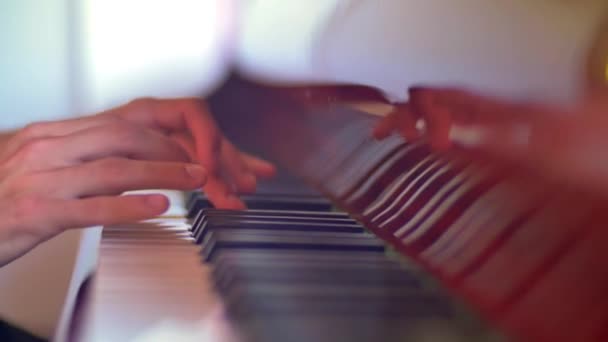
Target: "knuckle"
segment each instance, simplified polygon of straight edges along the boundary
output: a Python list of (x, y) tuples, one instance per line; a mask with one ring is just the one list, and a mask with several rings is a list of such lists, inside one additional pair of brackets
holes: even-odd
[(29, 160), (40, 156), (45, 155), (51, 151), (53, 143), (51, 139), (34, 139), (27, 142), (20, 147), (15, 155), (18, 160)]
[(108, 124), (104, 127), (104, 131), (108, 133), (108, 136), (123, 144), (130, 145), (137, 142), (142, 140), (144, 133), (142, 129), (132, 124), (125, 121)]
[(46, 125), (46, 123), (40, 122), (34, 122), (36, 123), (31, 123), (25, 126), (24, 128), (20, 130), (18, 134), (20, 138), (25, 139), (39, 136), (43, 132)]

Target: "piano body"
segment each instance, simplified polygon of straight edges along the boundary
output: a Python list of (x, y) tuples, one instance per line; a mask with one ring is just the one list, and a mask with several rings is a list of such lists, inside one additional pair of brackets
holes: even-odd
[[(184, 194), (171, 194), (176, 202), (167, 216), (149, 222), (90, 230), (83, 238), (80, 256), (56, 341), (113, 341), (224, 340), (229, 341), (444, 340), (449, 341), (509, 339), (536, 340), (602, 340), (606, 338), (608, 279), (602, 269), (601, 245), (608, 242), (608, 235), (599, 228), (606, 222), (602, 202), (566, 191), (555, 193), (538, 182), (455, 155), (436, 155), (423, 142), (406, 142), (396, 137), (380, 143), (371, 140), (368, 133), (376, 116), (404, 98), (410, 85), (455, 85), (514, 99), (533, 98), (569, 104), (605, 81), (606, 50), (599, 34), (606, 5), (601, 2), (514, 1), (495, 4), (479, 0), (462, 0), (458, 7), (439, 1), (332, 1), (308, 8), (303, 2), (253, 1), (238, 17), (245, 25), (235, 49), (237, 71), (247, 79), (233, 75), (209, 96), (210, 105), (225, 130), (241, 147), (274, 160), (286, 171), (288, 181), (263, 185), (258, 194), (248, 198), (251, 211), (229, 212), (209, 208), (202, 194), (196, 194), (187, 206)], [(112, 97), (108, 89), (98, 85), (84, 98), (95, 106), (107, 106), (133, 94), (126, 90)], [(158, 87), (149, 94), (167, 94)]]

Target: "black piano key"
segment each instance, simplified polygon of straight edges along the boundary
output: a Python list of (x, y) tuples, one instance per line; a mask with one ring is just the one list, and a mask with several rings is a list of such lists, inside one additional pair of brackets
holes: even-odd
[(396, 264), (404, 268), (407, 272), (419, 271), (408, 265), (404, 265), (385, 255), (380, 253), (363, 253), (355, 251), (350, 252), (346, 251), (341, 251), (337, 252), (333, 251), (285, 250), (227, 250), (218, 252), (215, 261), (215, 265), (219, 267), (223, 262), (230, 263), (249, 262), (268, 263), (275, 262), (278, 260), (286, 262), (315, 263), (342, 263), (375, 264), (383, 265), (387, 263)]
[[(329, 211), (333, 208), (331, 202), (322, 197), (316, 196), (294, 196), (256, 195), (247, 195), (240, 197), (249, 209), (284, 210), (313, 211)], [(188, 218), (193, 219), (200, 210), (208, 208), (213, 208), (213, 206), (207, 198), (203, 194), (199, 194), (199, 197), (191, 205), (188, 212)]]
[[(245, 268), (266, 267), (270, 273), (274, 270), (291, 272), (296, 269), (304, 269), (309, 272), (318, 269), (327, 274), (327, 268), (333, 268), (339, 271), (344, 269), (351, 270), (355, 268), (365, 270), (386, 270), (399, 272), (399, 277), (403, 275), (408, 281), (418, 275), (420, 271), (408, 265), (404, 265), (380, 253), (369, 253), (353, 251), (345, 251), (335, 252), (331, 251), (303, 250), (223, 250), (218, 252), (214, 260), (213, 274), (216, 281), (221, 286), (222, 281), (231, 274)], [(371, 277), (368, 279), (364, 279), (364, 283), (372, 281)], [(407, 284), (399, 284), (402, 286)]]
[[(229, 219), (233, 220), (260, 219), (284, 220), (304, 222), (331, 222), (356, 223), (356, 221), (343, 213), (327, 212), (293, 211), (261, 210), (230, 210), (202, 209), (195, 217), (192, 223), (192, 229), (195, 233), (205, 220), (211, 220)], [(314, 216), (313, 213), (319, 213)]]
[(270, 195), (253, 195), (251, 196), (241, 196), (242, 200), (244, 201), (248, 208), (253, 209), (282, 210), (316, 211), (329, 211), (333, 208), (331, 202), (325, 198), (320, 196), (290, 196), (282, 195), (284, 196)]
[(321, 196), (318, 192), (287, 173), (279, 171), (279, 174), (271, 179), (258, 182), (255, 193), (262, 195), (277, 195), (300, 196)]
[[(249, 318), (241, 324), (246, 332), (248, 342), (308, 342), (312, 341), (319, 342), (334, 342), (338, 341), (359, 342), (379, 341), (386, 342), (425, 341), (460, 342), (471, 340), (463, 338), (456, 339), (452, 338), (446, 339), (446, 331), (451, 331), (455, 329), (443, 320), (408, 317), (353, 317), (349, 316), (345, 317), (329, 316), (325, 315), (305, 316), (276, 316), (270, 321), (265, 316)], [(436, 334), (429, 334), (428, 331), (437, 332)]]
[(240, 321), (240, 325), (245, 332), (249, 342), (311, 342), (334, 342), (338, 341), (359, 342), (381, 341), (386, 342), (411, 342), (429, 341), (452, 342), (477, 341), (477, 342), (504, 341), (504, 338), (492, 337), (470, 327), (466, 328), (453, 319), (448, 319), (410, 316), (410, 317), (396, 316), (398, 317), (382, 316), (378, 317), (364, 316), (355, 317), (351, 316), (309, 315), (285, 316), (274, 316), (269, 320), (267, 316), (249, 317), (245, 320)]
[(288, 263), (298, 265), (349, 265), (354, 264), (363, 267), (389, 267), (401, 268), (404, 272), (412, 274), (421, 272), (419, 269), (399, 262), (381, 253), (369, 253), (354, 251), (338, 251), (298, 250), (265, 250), (247, 249), (241, 250), (235, 249), (233, 250), (224, 250), (218, 251), (214, 260), (213, 271), (218, 277), (222, 277), (223, 271), (229, 268), (224, 266), (249, 264), (254, 265), (283, 265)]
[[(305, 184), (285, 171), (281, 170), (273, 179), (259, 181), (256, 187), (256, 195), (268, 196), (309, 197), (321, 197), (320, 193)], [(202, 191), (193, 191), (188, 194), (188, 199), (186, 203), (186, 207), (189, 211), (197, 200), (206, 197)]]
[(186, 202), (185, 208), (186, 208), (189, 212), (197, 200), (203, 196), (201, 192), (199, 191), (193, 191), (188, 194), (188, 198)]
[(305, 284), (345, 287), (376, 287), (383, 288), (394, 287), (414, 289), (420, 289), (423, 285), (415, 274), (410, 274), (405, 270), (392, 264), (366, 266), (355, 264), (320, 264), (282, 263), (278, 262), (263, 265), (252, 263), (243, 263), (228, 265), (224, 264), (220, 267), (215, 267), (214, 277), (218, 289), (224, 292), (229, 292), (233, 287), (241, 285), (267, 284), (278, 283), (285, 285), (290, 284), (297, 286)]
[(261, 216), (265, 217), (269, 216), (276, 217), (281, 217), (285, 216), (292, 217), (315, 218), (338, 218), (347, 219), (351, 217), (345, 212), (331, 211), (324, 212), (322, 211), (308, 211), (286, 210), (276, 210), (254, 209), (238, 210), (218, 209), (212, 208), (214, 209), (203, 209), (204, 215), (209, 216)]
[(191, 200), (189, 201), (187, 218), (194, 219), (201, 210), (209, 208), (213, 208), (213, 206), (204, 194), (200, 193), (193, 193)]
[(319, 220), (323, 219), (328, 220), (341, 220), (344, 222), (357, 222), (347, 214), (342, 212), (328, 211), (305, 211), (283, 210), (245, 209), (247, 210), (230, 210), (210, 208), (206, 208), (199, 211), (192, 223), (195, 225), (199, 224), (200, 220), (206, 218), (228, 218), (233, 219), (244, 218), (268, 218), (277, 219), (281, 218), (292, 219), (298, 219), (302, 221), (311, 220)]
[(315, 221), (310, 220), (303, 222), (296, 219), (292, 220), (287, 220), (283, 218), (279, 221), (267, 220), (256, 220), (252, 219), (248, 220), (221, 218), (210, 219), (202, 221), (200, 225), (195, 228), (194, 235), (197, 243), (201, 243), (210, 231), (219, 230), (268, 230), (289, 231), (318, 232), (351, 233), (364, 233), (364, 227), (356, 223), (335, 223), (323, 219)]
[(199, 210), (193, 217), (189, 217), (191, 223), (190, 228), (189, 230), (193, 232), (193, 234), (198, 226), (200, 225), (201, 221), (205, 216), (205, 212), (209, 210), (207, 209), (202, 209), (204, 210)]
[(455, 311), (451, 303), (444, 297), (429, 291), (425, 291), (394, 288), (375, 288), (333, 287), (310, 285), (311, 286), (300, 285), (300, 286), (277, 284), (251, 285), (243, 284), (231, 290), (224, 298), (229, 313), (238, 319), (250, 316), (315, 315), (356, 316), (372, 316), (446, 318), (454, 317)]
[(298, 232), (290, 231), (238, 230), (215, 230), (209, 232), (202, 244), (201, 254), (205, 262), (211, 262), (216, 254), (219, 250), (233, 249), (272, 249), (289, 250), (350, 251), (373, 252), (382, 253), (385, 249), (384, 244), (379, 240), (367, 234), (357, 233)]

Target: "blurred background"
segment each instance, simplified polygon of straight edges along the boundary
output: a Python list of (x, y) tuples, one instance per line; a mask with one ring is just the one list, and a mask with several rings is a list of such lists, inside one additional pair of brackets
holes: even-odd
[[(253, 0), (1, 0), (0, 8), (0, 130), (8, 131), (32, 122), (95, 113), (139, 97), (207, 96), (218, 88), (230, 73), (237, 72), (258, 82), (278, 84), (304, 84), (337, 83), (362, 84), (378, 88), (389, 100), (405, 100), (407, 88), (415, 84), (464, 86), (484, 93), (515, 99), (533, 98), (562, 103), (572, 102), (581, 95), (587, 81), (584, 70), (597, 25), (606, 6), (605, 1), (507, 0), (502, 1), (466, 0), (448, 2), (437, 0), (315, 0), (309, 1)], [(48, 338), (53, 335), (62, 311), (79, 250), (94, 253), (96, 243), (82, 245), (83, 232), (71, 231), (51, 240), (15, 262), (0, 269), (0, 317), (38, 336)]]

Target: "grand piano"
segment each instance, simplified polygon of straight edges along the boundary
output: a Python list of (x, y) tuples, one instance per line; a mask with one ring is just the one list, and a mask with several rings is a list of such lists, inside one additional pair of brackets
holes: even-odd
[[(603, 340), (608, 339), (608, 277), (604, 271), (603, 246), (607, 245), (605, 202), (567, 189), (555, 189), (514, 170), (480, 163), (456, 152), (434, 153), (424, 141), (406, 141), (396, 136), (380, 142), (370, 138), (370, 130), (377, 117), (403, 98), (407, 85), (454, 83), (505, 97), (521, 99), (531, 94), (544, 100), (571, 103), (591, 87), (602, 86), (604, 44), (596, 42), (601, 4), (582, 6), (553, 4), (485, 6), (484, 2), (469, 0), (460, 14), (486, 21), (503, 18), (503, 11), (510, 11), (529, 35), (520, 54), (493, 41), (513, 27), (507, 20), (496, 20), (491, 34), (479, 35), (470, 43), (493, 52), (468, 65), (480, 72), (461, 67), (469, 53), (460, 40), (439, 48), (428, 45), (428, 36), (451, 33), (447, 30), (403, 34), (398, 27), (402, 3), (347, 2), (332, 9), (327, 34), (318, 36), (314, 47), (326, 52), (306, 61), (268, 52), (275, 48), (270, 37), (252, 49), (246, 34), (239, 51), (239, 70), (208, 98), (211, 108), (227, 134), (241, 147), (276, 162), (283, 170), (277, 180), (260, 184), (257, 194), (246, 197), (247, 211), (226, 211), (213, 208), (203, 193), (171, 194), (174, 204), (167, 214), (149, 222), (100, 228), (88, 241), (98, 245), (97, 255), (88, 257), (96, 266), (74, 277), (72, 299), (68, 301), (57, 341), (378, 341), (491, 341), (508, 339), (538, 341)], [(382, 40), (371, 40), (357, 24), (381, 14), (390, 18)], [(246, 22), (265, 33), (263, 15), (272, 1), (251, 10)], [(412, 66), (433, 55), (433, 66), (447, 66), (439, 70), (422, 72)], [(436, 1), (418, 5), (425, 14), (440, 13)], [(444, 24), (459, 24), (460, 33), (474, 34), (476, 29), (462, 20)], [(565, 13), (574, 14), (578, 25), (561, 27)], [(515, 58), (522, 62), (522, 67), (501, 70)], [(549, 41), (557, 29), (569, 39)], [(369, 50), (386, 52), (370, 63)], [(538, 13), (545, 13), (546, 26), (537, 25)], [(591, 55), (581, 54), (580, 46), (593, 47)], [(356, 68), (358, 62), (375, 68)], [(349, 58), (334, 51), (349, 51)], [(405, 73), (407, 81), (395, 80)], [(587, 72), (581, 77), (581, 62)], [(355, 37), (366, 43), (353, 44)]]

